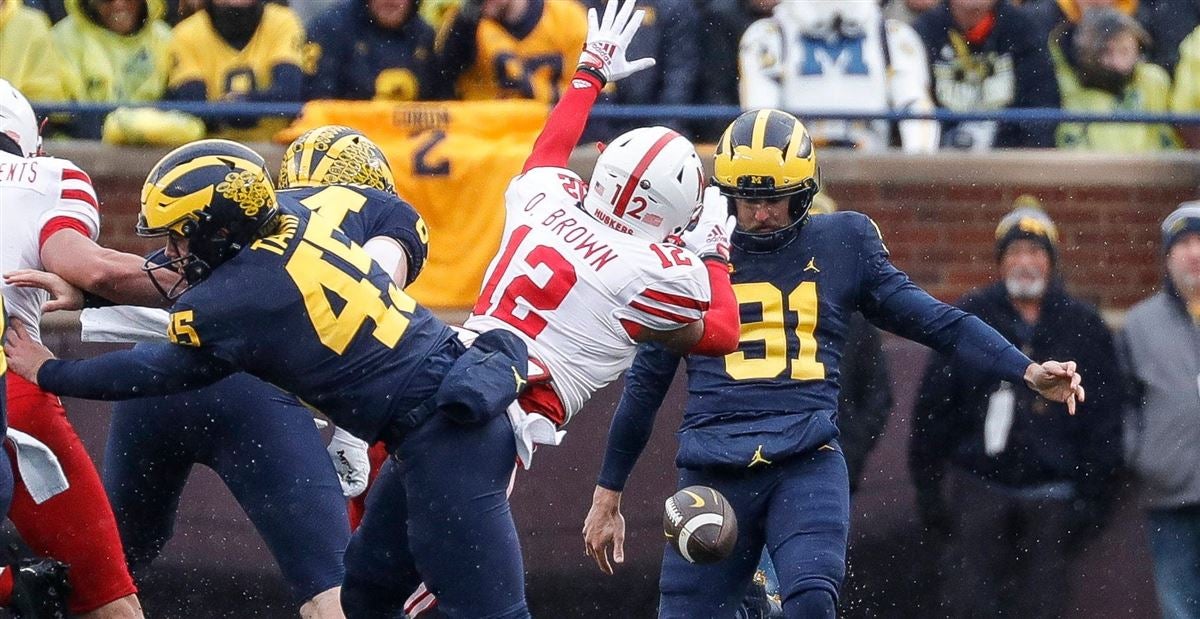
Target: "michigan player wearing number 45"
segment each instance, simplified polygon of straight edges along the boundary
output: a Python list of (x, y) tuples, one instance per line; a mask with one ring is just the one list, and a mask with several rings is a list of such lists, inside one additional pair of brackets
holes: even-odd
[[(849, 480), (837, 438), (838, 368), (850, 316), (857, 309), (878, 326), (941, 351), (966, 368), (1029, 386), (1048, 399), (1066, 402), (1070, 411), (1085, 395), (1074, 362), (1036, 364), (979, 319), (931, 298), (891, 264), (877, 227), (867, 216), (849, 211), (808, 218), (812, 199), (819, 189), (816, 157), (810, 136), (797, 119), (779, 110), (760, 110), (741, 114), (726, 131), (717, 146), (713, 189), (706, 195), (706, 208), (716, 203), (738, 218), (732, 241), (733, 284), (744, 323), (739, 351), (722, 357), (687, 356), (689, 396), (678, 441), (679, 488), (703, 484), (724, 493), (737, 515), (740, 535), (731, 557), (708, 566), (688, 563), (678, 552), (666, 551), (662, 567), (660, 617), (732, 616), (738, 608), (765, 545), (777, 568), (785, 616), (809, 619), (835, 616), (838, 591), (844, 575), (849, 512)], [(584, 528), (586, 547), (602, 570), (610, 574), (609, 549), (621, 563), (624, 525), (619, 506), (623, 486), (649, 436), (655, 415), (674, 375), (680, 356), (661, 347), (645, 346), (637, 353), (612, 425), (604, 464)]]

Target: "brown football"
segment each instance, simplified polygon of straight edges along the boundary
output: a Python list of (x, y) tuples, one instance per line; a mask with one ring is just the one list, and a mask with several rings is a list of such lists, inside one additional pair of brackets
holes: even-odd
[(679, 491), (665, 501), (663, 521), (665, 534), (670, 545), (688, 562), (700, 564), (712, 563), (722, 560), (732, 552), (737, 539), (737, 521), (731, 506), (722, 494), (708, 486), (690, 486)]

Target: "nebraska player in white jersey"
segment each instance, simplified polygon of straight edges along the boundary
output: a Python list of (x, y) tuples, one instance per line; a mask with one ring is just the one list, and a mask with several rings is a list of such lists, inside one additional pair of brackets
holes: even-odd
[[(95, 242), (99, 232), (98, 201), (87, 174), (67, 160), (39, 156), (40, 140), (34, 113), (25, 98), (6, 81), (0, 79), (0, 272), (7, 275), (0, 287), (10, 319), (22, 323), (34, 338), (39, 338), (38, 326), (48, 294), (34, 287), (24, 287), (20, 270), (47, 270), (84, 289), (119, 289), (149, 301), (158, 296), (149, 278), (136, 267), (137, 276), (121, 275), (138, 258), (99, 247)], [(124, 557), (112, 512), (94, 466), (56, 398), (11, 372), (7, 374), (8, 425), (40, 440), (58, 456), (70, 488), (38, 505), (18, 478), (9, 516), (25, 542), (39, 554), (68, 563), (71, 592), (67, 605), (73, 614), (89, 617), (141, 617), (141, 608)], [(13, 589), (12, 570), (0, 571), (0, 605), (8, 601)]]
[[(561, 435), (530, 427), (528, 415), (544, 417), (557, 429), (577, 413), (596, 390), (616, 379), (631, 363), (638, 342), (659, 341), (682, 352), (717, 355), (735, 350), (739, 335), (737, 307), (728, 276), (728, 216), (723, 207), (702, 212), (703, 167), (690, 141), (664, 127), (637, 128), (614, 139), (599, 155), (589, 186), (565, 166), (586, 124), (588, 112), (604, 85), (653, 64), (653, 59), (625, 61), (624, 50), (642, 18), (630, 1), (617, 11), (611, 1), (601, 26), (591, 11), (588, 41), (572, 86), (553, 110), (520, 175), (512, 180), (505, 194), (506, 224), (500, 251), (490, 265), (480, 297), (464, 327), (474, 330), (505, 329), (524, 338), (534, 364), (545, 370), (550, 380), (531, 385), (510, 415), (513, 419), (521, 458), (528, 467), (533, 442), (556, 443)], [(611, 28), (616, 33), (611, 41), (597, 35)], [(667, 239), (683, 239), (683, 248)]]

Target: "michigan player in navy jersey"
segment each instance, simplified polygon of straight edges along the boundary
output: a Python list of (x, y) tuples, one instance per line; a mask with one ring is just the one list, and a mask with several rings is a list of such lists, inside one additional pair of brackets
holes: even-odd
[[(836, 424), (839, 367), (849, 317), (858, 309), (876, 325), (948, 353), (964, 368), (1024, 383), (1050, 399), (1067, 402), (1071, 410), (1084, 394), (1073, 362), (1036, 364), (975, 317), (933, 299), (892, 265), (875, 223), (861, 213), (843, 212), (811, 218), (807, 216), (819, 179), (812, 141), (800, 121), (782, 111), (748, 111), (732, 123), (717, 146), (714, 183), (705, 199), (725, 202), (737, 218), (732, 257), (734, 289), (741, 307), (742, 335), (740, 350), (724, 357), (687, 356), (689, 395), (678, 443), (679, 486), (706, 485), (720, 490), (732, 504), (739, 520), (739, 538), (732, 557), (713, 565), (694, 565), (672, 550), (665, 553), (660, 584), (662, 617), (708, 617), (737, 611), (764, 544), (778, 569), (784, 611), (787, 617), (835, 617), (838, 592), (844, 574), (849, 512), (849, 484)], [(610, 573), (609, 548), (621, 562), (624, 525), (619, 510), (620, 492), (652, 428), (654, 415), (674, 375), (680, 357), (660, 347), (644, 345), (633, 364), (610, 433), (608, 450), (584, 530), (586, 546), (603, 570)]]
[[(343, 554), (350, 537), (345, 499), (366, 489), (366, 445), (338, 430), (331, 446), (332, 465), (309, 410), (292, 396), (247, 374), (239, 373), (208, 387), (173, 395), (116, 402), (104, 460), (103, 480), (113, 506), (128, 562), (136, 574), (142, 575), (172, 536), (179, 499), (194, 463), (207, 466), (219, 475), (259, 531), (287, 582), (304, 617), (338, 616), (338, 598), (344, 577)], [(351, 210), (373, 213), (388, 224), (373, 227), (365, 248), (392, 273), (398, 273), (398, 285), (410, 283), (420, 271), (427, 251), (427, 233), (418, 213), (395, 196), (390, 168), (382, 152), (362, 134), (348, 127), (326, 126), (307, 132), (289, 147), (278, 181), (280, 210), (300, 214), (314, 209), (356, 238), (367, 238), (364, 219), (345, 217)]]
[[(173, 150), (151, 171), (143, 191), (139, 234), (166, 237), (165, 264), (183, 274), (183, 283), (163, 292), (173, 300), (168, 333), (173, 345), (146, 346), (81, 361), (58, 361), (16, 329), (11, 341), (11, 368), (52, 390), (93, 399), (114, 399), (167, 394), (208, 385), (241, 369), (291, 393), (364, 441), (385, 440), (394, 456), (404, 461), (403, 481), (374, 490), (367, 508), (385, 504), (401, 516), (373, 522), (389, 529), (386, 546), (370, 549), (405, 557), (407, 569), (395, 574), (360, 574), (361, 566), (348, 560), (346, 583), (387, 576), (408, 594), (418, 583), (417, 568), (448, 611), (470, 616), (527, 616), (520, 553), (504, 491), (515, 460), (515, 445), (508, 419), (500, 414), (523, 386), (528, 354), (520, 340), (503, 333), (482, 333), (468, 352), (451, 329), (401, 291), (360, 244), (392, 226), (394, 209), (348, 208), (340, 229), (327, 217), (280, 209), (261, 157), (238, 143), (207, 139)], [(342, 603), (351, 616), (362, 616), (362, 601), (343, 590)]]

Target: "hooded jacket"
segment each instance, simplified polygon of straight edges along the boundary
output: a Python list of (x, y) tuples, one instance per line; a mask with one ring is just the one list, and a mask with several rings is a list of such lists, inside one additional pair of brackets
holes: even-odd
[(113, 101), (154, 101), (162, 98), (166, 85), (168, 69), (168, 47), (171, 37), (171, 30), (163, 20), (165, 9), (164, 0), (144, 0), (147, 15), (139, 28), (129, 35), (120, 35), (105, 28), (83, 5), (90, 0), (66, 0), (67, 17), (53, 27), (52, 36), (63, 61), (60, 73), (66, 96), (69, 100), (106, 102)]
[(919, 492), (938, 486), (945, 462), (996, 484), (1017, 490), (1064, 482), (1072, 484), (1077, 497), (1096, 505), (1105, 503), (1121, 459), (1121, 406), (1124, 393), (1111, 334), (1094, 308), (1067, 295), (1059, 283), (1053, 280), (1045, 292), (1039, 322), (1030, 332), (1012, 304), (1003, 282), (970, 293), (957, 304), (961, 309), (977, 315), (1034, 359), (1076, 360), (1083, 377), (1088, 397), (1073, 416), (1068, 415), (1065, 405), (1044, 400), (1023, 385), (1014, 385), (1012, 423), (1004, 449), (993, 455), (986, 453), (984, 428), (991, 398), (1001, 387), (1000, 381), (974, 374), (939, 357), (930, 359), (914, 410), (914, 429), (910, 452), (910, 467)]
[(54, 101), (62, 99), (62, 88), (59, 79), (57, 66), (61, 62), (54, 50), (49, 21), (45, 14), (25, 6), (19, 0), (8, 0), (0, 8), (0, 77), (8, 80), (31, 101)]

